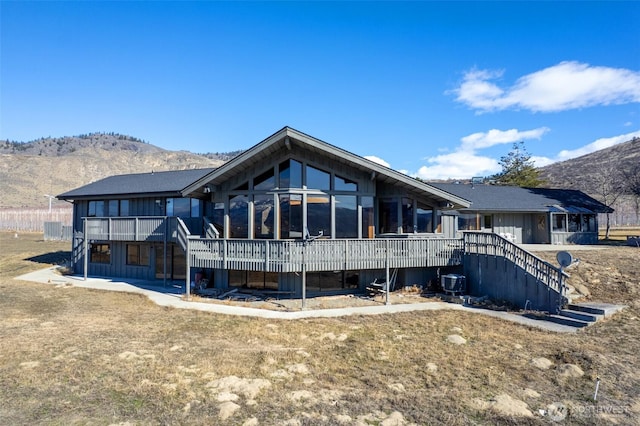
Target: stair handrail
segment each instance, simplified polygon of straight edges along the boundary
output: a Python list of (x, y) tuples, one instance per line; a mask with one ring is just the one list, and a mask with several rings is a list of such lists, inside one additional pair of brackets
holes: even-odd
[(177, 217), (176, 219), (177, 225), (177, 241), (184, 251), (188, 254), (188, 240), (191, 234), (187, 226), (181, 218)]
[(220, 238), (220, 234), (219, 232), (213, 223), (206, 217), (204, 217), (203, 220), (204, 222), (205, 238), (211, 239), (215, 239)]
[(526, 272), (534, 276), (541, 282), (557, 292), (564, 298), (566, 291), (566, 287), (563, 279), (570, 276), (560, 268), (553, 265), (498, 234), (485, 232), (465, 231), (463, 235), (465, 255), (470, 254), (479, 254), (500, 256), (520, 267)]

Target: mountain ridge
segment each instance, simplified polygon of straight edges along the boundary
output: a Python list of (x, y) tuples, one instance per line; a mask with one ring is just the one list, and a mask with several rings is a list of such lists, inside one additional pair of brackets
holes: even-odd
[[(48, 206), (46, 195), (57, 195), (111, 175), (185, 169), (218, 167), (243, 151), (221, 153), (194, 153), (187, 151), (172, 151), (161, 148), (135, 137), (114, 133), (98, 133), (56, 138), (48, 137), (26, 142), (0, 140), (0, 174), (4, 195), (0, 199), (0, 208), (42, 208)], [(640, 137), (579, 157), (540, 168), (541, 176), (547, 183), (545, 187), (579, 189), (597, 198), (597, 192), (588, 184), (596, 166), (613, 166), (629, 170), (640, 162)], [(54, 200), (54, 207), (67, 205), (63, 201)]]

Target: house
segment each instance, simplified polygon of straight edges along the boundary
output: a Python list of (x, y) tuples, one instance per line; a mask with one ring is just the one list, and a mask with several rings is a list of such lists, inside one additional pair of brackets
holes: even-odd
[(490, 232), (509, 237), (513, 242), (525, 244), (595, 244), (598, 240), (598, 213), (611, 213), (612, 209), (578, 190), (539, 188), (526, 188), (478, 183), (467, 184), (457, 183), (431, 183), (435, 187), (470, 201), (470, 207), (457, 210), (456, 231), (479, 231)]
[[(301, 297), (303, 306), (307, 295), (359, 292), (381, 279), (392, 286), (441, 284), (442, 275), (465, 274), (469, 293), (509, 300), (516, 305), (556, 312), (565, 301), (562, 271), (495, 233), (467, 231), (460, 237), (458, 220), (472, 214), (478, 229), (500, 231), (508, 229), (497, 226), (515, 213), (537, 225), (537, 214), (559, 222), (556, 213), (566, 214), (565, 221), (573, 220), (573, 209), (585, 205), (563, 202), (538, 194), (543, 200), (534, 207), (484, 209), (481, 196), (459, 192), (463, 188), (427, 184), (286, 126), (217, 169), (188, 170), (112, 176), (57, 196), (74, 204), (72, 264), (76, 274), (183, 282), (188, 296), (193, 281), (220, 290), (232, 288)], [(590, 210), (579, 210), (581, 226), (591, 227)], [(526, 228), (516, 224), (508, 232)], [(515, 195), (501, 196), (516, 202)]]
[(190, 281), (203, 276), (216, 288), (240, 287), (295, 294), (349, 291), (361, 289), (391, 268), (402, 283), (424, 283), (436, 275), (437, 267), (461, 266), (460, 239), (454, 239), (454, 217), (442, 213), (447, 210), (470, 207), (464, 199), (290, 128), (285, 127), (218, 168), (112, 176), (60, 195), (59, 199), (73, 201), (74, 209), (73, 265), (76, 273), (116, 277)]

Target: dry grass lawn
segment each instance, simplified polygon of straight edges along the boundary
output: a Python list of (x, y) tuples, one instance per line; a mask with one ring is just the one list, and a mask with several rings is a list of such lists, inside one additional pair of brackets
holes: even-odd
[[(244, 318), (162, 308), (137, 295), (17, 281), (13, 277), (61, 261), (68, 255), (69, 243), (43, 242), (41, 234), (22, 235), (17, 239), (6, 233), (0, 235), (0, 424), (7, 425), (133, 425), (178, 424), (283, 425), (382, 425), (551, 424), (554, 419), (563, 424), (640, 424), (640, 375), (638, 364), (640, 325), (639, 249), (621, 246), (580, 253), (581, 262), (571, 276), (590, 287), (593, 299), (630, 305), (624, 312), (576, 334), (555, 334), (479, 315), (456, 312), (436, 311), (388, 315), (285, 321)], [(447, 340), (450, 335), (461, 335), (467, 343), (458, 345)], [(600, 379), (598, 402), (593, 401), (596, 379)], [(569, 365), (577, 366), (584, 374), (571, 375)], [(552, 363), (546, 369), (539, 361), (544, 358)], [(554, 403), (561, 411), (549, 411)]]

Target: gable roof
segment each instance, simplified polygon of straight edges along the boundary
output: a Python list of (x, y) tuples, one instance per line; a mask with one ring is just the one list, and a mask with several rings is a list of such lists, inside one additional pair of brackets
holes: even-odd
[(602, 213), (613, 212), (611, 208), (578, 190), (564, 189), (534, 188), (525, 188), (513, 186), (478, 184), (432, 183), (433, 186), (452, 193), (471, 201), (471, 207), (460, 210), (495, 212), (501, 211), (508, 212), (551, 212), (549, 211), (576, 213)]
[(210, 168), (195, 169), (119, 175), (108, 177), (59, 195), (55, 198), (63, 200), (69, 200), (94, 198), (101, 198), (129, 196), (154, 195), (180, 196), (183, 189), (195, 181), (216, 169)]
[(350, 167), (370, 173), (376, 180), (398, 186), (417, 193), (426, 193), (436, 200), (443, 206), (462, 208), (469, 206), (469, 202), (464, 198), (418, 180), (335, 146), (288, 127), (285, 127), (213, 171), (207, 175), (195, 181), (182, 192), (183, 196), (196, 192), (201, 192), (205, 185), (218, 185), (235, 175), (256, 165), (284, 147), (288, 147), (294, 144), (302, 147), (311, 153), (330, 158), (332, 162), (345, 164)]

